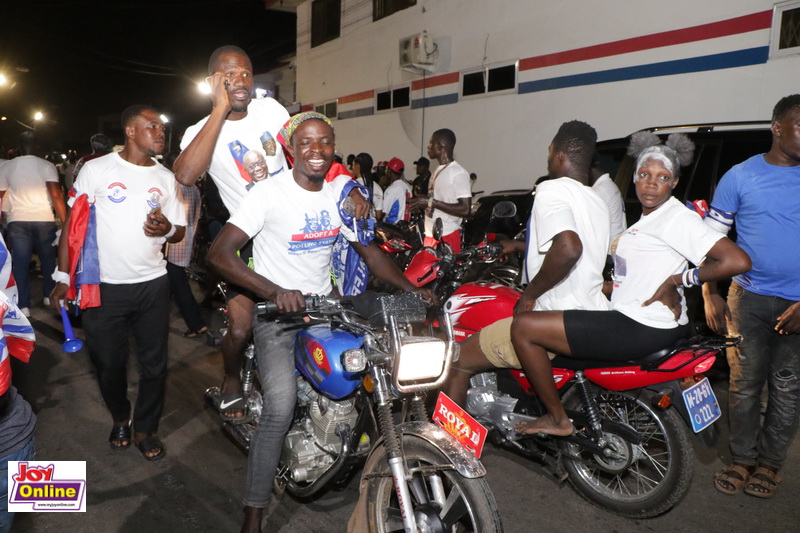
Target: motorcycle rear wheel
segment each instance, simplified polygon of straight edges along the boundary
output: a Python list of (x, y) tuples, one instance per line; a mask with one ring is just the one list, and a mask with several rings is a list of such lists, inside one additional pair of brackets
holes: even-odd
[[(429, 531), (492, 533), (504, 531), (494, 496), (485, 478), (464, 478), (453, 469), (441, 469), (434, 472), (442, 481), (446, 502), (442, 508), (432, 499), (431, 478), (430, 472), (415, 472), (410, 482), (411, 498), (410, 506), (414, 509), (419, 528), (421, 519), (429, 519), (431, 523)], [(384, 449), (374, 451), (372, 457), (379, 459), (365, 466), (364, 474), (377, 476), (366, 481), (367, 519), (370, 533), (385, 533), (405, 530), (389, 465)], [(450, 464), (445, 455), (424, 440), (413, 436), (404, 435), (402, 446), (409, 469), (445, 464)]]
[[(602, 508), (628, 518), (649, 518), (667, 512), (685, 496), (689, 489), (693, 473), (694, 454), (684, 422), (673, 408), (663, 411), (652, 408), (648, 396), (638, 398), (626, 393), (601, 390), (595, 395), (601, 418), (628, 425), (644, 436), (641, 444), (630, 443), (620, 435), (604, 433), (617, 455), (613, 458), (600, 456), (568, 442), (562, 445), (564, 467), (570, 475), (570, 484), (586, 499)], [(582, 409), (578, 391), (573, 388), (564, 398), (565, 408)], [(568, 458), (576, 455), (580, 460)], [(576, 428), (580, 432), (586, 429)]]

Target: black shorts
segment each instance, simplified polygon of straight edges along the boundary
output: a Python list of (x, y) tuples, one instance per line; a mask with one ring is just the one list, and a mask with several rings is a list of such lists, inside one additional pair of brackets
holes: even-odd
[[(226, 301), (229, 301), (237, 296), (242, 295), (254, 302), (264, 300), (258, 298), (253, 292), (245, 288), (230, 282), (226, 282), (226, 289), (225, 293)], [(251, 268), (253, 253), (253, 242), (251, 238), (239, 251), (239, 256), (246, 265)]]
[(572, 357), (579, 359), (615, 361), (625, 361), (637, 359), (671, 346), (681, 339), (690, 337), (690, 327), (686, 325), (670, 329), (653, 328), (642, 324), (617, 311), (597, 311), (569, 310), (564, 312), (564, 326)]

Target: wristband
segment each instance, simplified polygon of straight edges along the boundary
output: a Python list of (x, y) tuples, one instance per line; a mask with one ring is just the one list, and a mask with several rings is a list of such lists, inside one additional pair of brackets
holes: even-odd
[(169, 240), (176, 232), (176, 227), (173, 223), (171, 226), (171, 228), (164, 236), (165, 240)]
[(56, 283), (60, 283), (65, 284), (68, 288), (70, 285), (70, 278), (69, 274), (65, 272), (59, 271), (57, 266), (51, 277)]
[(683, 287), (688, 288), (702, 284), (699, 281), (699, 267), (694, 269), (684, 271), (682, 275), (682, 283)]

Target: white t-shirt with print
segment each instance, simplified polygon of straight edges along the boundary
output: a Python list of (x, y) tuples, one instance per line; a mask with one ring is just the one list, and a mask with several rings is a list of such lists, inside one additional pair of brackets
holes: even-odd
[(174, 226), (186, 226), (186, 220), (183, 206), (178, 195), (176, 178), (170, 171), (157, 162), (151, 166), (138, 166), (124, 160), (117, 151), (87, 162), (83, 167), (74, 184), (76, 196), (86, 193), (90, 202), (94, 201), (96, 212), (98, 251), (101, 283), (132, 284), (151, 280), (166, 274), (166, 262), (161, 251), (164, 239), (145, 236), (143, 227), (148, 213), (159, 206), (162, 213)]
[(57, 168), (51, 163), (41, 158), (31, 155), (17, 157), (0, 166), (0, 191), (6, 191), (3, 201), (4, 205), (3, 211), (8, 213), (7, 222), (25, 221), (30, 222), (53, 222), (54, 218), (51, 201), (46, 184), (50, 182), (59, 183)]
[(384, 222), (393, 224), (405, 219), (407, 199), (410, 197), (412, 189), (406, 182), (401, 179), (397, 179), (384, 191), (383, 202)]
[(667, 202), (629, 227), (617, 240), (612, 248), (615, 262), (612, 308), (645, 325), (656, 328), (668, 329), (687, 324), (688, 320), (685, 299), (681, 288), (682, 308), (680, 319), (676, 322), (673, 312), (661, 302), (655, 302), (643, 308), (642, 303), (650, 299), (659, 287), (669, 276), (683, 272), (687, 267), (687, 259), (697, 266), (703, 262), (707, 253), (722, 236), (707, 226), (696, 212), (686, 207), (672, 196)]
[[(265, 156), (269, 175), (275, 175), (288, 168), (281, 145), (277, 141), (278, 133), (289, 118), (289, 114), (283, 106), (272, 98), (251, 99), (246, 116), (239, 120), (226, 120), (222, 127), (213, 152), (209, 173), (219, 189), (221, 199), (230, 213), (234, 213), (253, 183), (243, 164), (244, 155), (251, 150), (255, 150)], [(187, 129), (181, 142), (181, 150), (185, 149), (197, 135), (208, 119), (207, 117)], [(266, 149), (270, 150), (273, 155), (267, 154)]]
[(563, 177), (558, 179), (544, 182), (537, 186), (532, 213), (528, 224), (525, 272), (528, 281), (534, 278), (541, 266), (555, 236), (564, 231), (574, 231), (580, 238), (583, 250), (581, 256), (568, 275), (551, 289), (537, 299), (535, 310), (610, 310), (610, 303), (602, 293), (603, 280), (602, 276), (610, 241), (610, 228), (608, 208), (603, 200), (590, 188), (571, 178)]
[(354, 232), (342, 225), (337, 206), (344, 186), (350, 180), (350, 176), (341, 176), (329, 183), (324, 181), (321, 191), (315, 192), (304, 189), (295, 182), (292, 171), (286, 171), (255, 185), (228, 221), (254, 239), (254, 268), (257, 273), (285, 289), (298, 290), (305, 294), (328, 294), (332, 290), (330, 269), (333, 245), (340, 230), (351, 243), (356, 239)]
[[(433, 199), (449, 204), (456, 204), (460, 198), (472, 198), (471, 181), (467, 172), (459, 163), (453, 161), (448, 164), (439, 166), (432, 175), (429, 186), (433, 188)], [(433, 224), (437, 218), (441, 218), (443, 226), (442, 235), (448, 235), (461, 229), (462, 218), (447, 214), (440, 210), (434, 209), (431, 217), (425, 217), (425, 231), (427, 236), (433, 237)]]

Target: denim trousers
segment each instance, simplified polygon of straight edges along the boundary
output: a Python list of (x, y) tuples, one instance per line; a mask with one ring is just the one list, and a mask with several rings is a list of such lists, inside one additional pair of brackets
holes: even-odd
[[(734, 462), (746, 465), (761, 465), (779, 469), (785, 461), (788, 448), (796, 431), (800, 407), (800, 335), (780, 335), (774, 329), (778, 317), (795, 302), (776, 297), (759, 295), (745, 290), (736, 283), (732, 283), (728, 295), (728, 303), (732, 316), (730, 334), (743, 336), (742, 343), (734, 350), (728, 350), (730, 374), (729, 400), (730, 446)], [(768, 402), (763, 424), (761, 420), (761, 396), (765, 383), (768, 388)]]
[(18, 221), (7, 224), (6, 236), (12, 256), (12, 271), (17, 284), (19, 307), (31, 307), (31, 301), (29, 275), (30, 264), (33, 252), (39, 257), (43, 282), (43, 295), (47, 298), (55, 285), (52, 277), (56, 264), (56, 248), (52, 245), (56, 235), (56, 225), (52, 222), (32, 222)]
[(256, 319), (254, 325), (254, 340), (263, 400), (263, 409), (250, 445), (248, 460), (248, 466), (243, 504), (250, 507), (263, 508), (268, 504), (273, 481), (280, 458), (284, 440), (292, 421), (296, 402), (297, 386), (293, 353), (294, 341), (297, 329), (284, 330), (287, 325)]
[(27, 445), (20, 450), (0, 459), (0, 533), (9, 533), (14, 519), (14, 513), (7, 512), (8, 492), (9, 488), (8, 483), (8, 461), (30, 461), (35, 459), (35, 438), (31, 438)]

